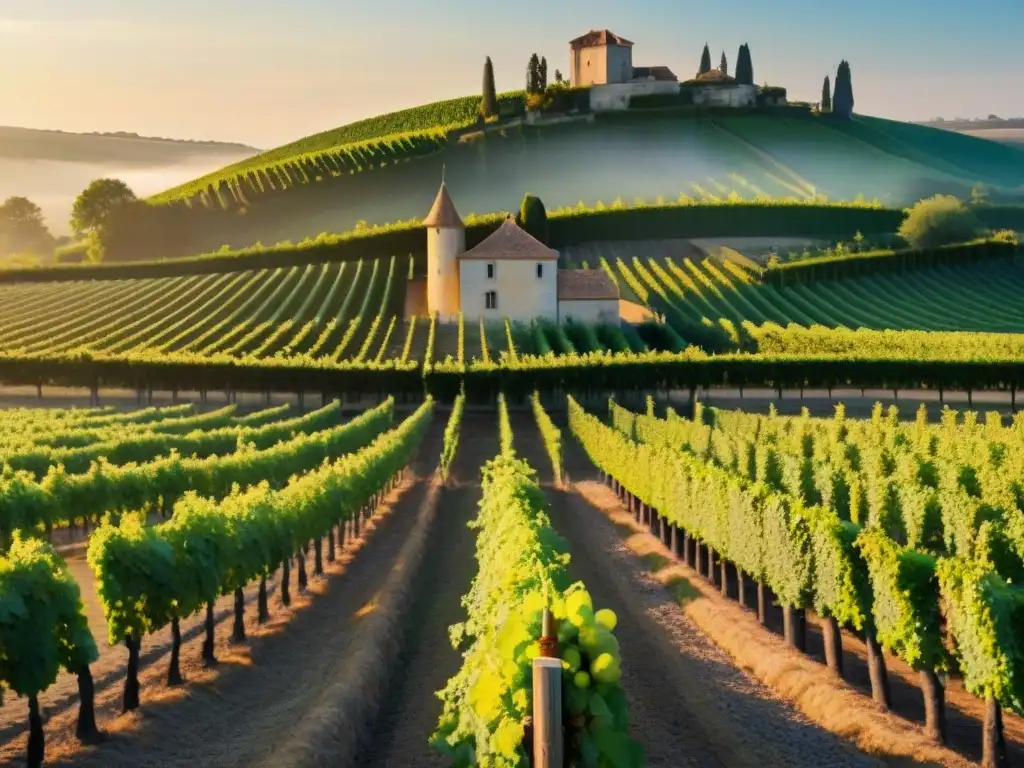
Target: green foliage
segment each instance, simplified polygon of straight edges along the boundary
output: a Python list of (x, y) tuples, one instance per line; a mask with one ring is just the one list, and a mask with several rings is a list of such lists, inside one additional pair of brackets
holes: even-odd
[(937, 195), (931, 198), (920, 201), (910, 208), (905, 219), (898, 230), (899, 235), (912, 247), (921, 249), (934, 248), (970, 241), (983, 235), (986, 231), (975, 213), (954, 196)]
[(977, 697), (997, 699), (1003, 706), (1020, 713), (1024, 712), (1024, 597), (1024, 591), (1019, 586), (1007, 583), (984, 562), (961, 557), (942, 559), (938, 565), (938, 574), (950, 632), (956, 643), (957, 664), (967, 689)]
[(185, 458), (173, 451), (166, 457), (144, 463), (113, 466), (103, 460), (92, 464), (85, 474), (69, 474), (62, 468), (53, 466), (39, 483), (29, 473), (6, 471), (0, 478), (0, 532), (58, 525), (90, 520), (98, 521), (109, 512), (116, 520), (122, 510), (161, 509), (165, 511), (190, 491), (216, 498), (227, 496), (234, 485), (250, 485), (266, 480), (274, 487), (283, 486), (294, 473), (310, 471), (326, 459), (360, 449), (377, 437), (392, 422), (394, 400), (390, 398), (381, 405), (344, 424), (309, 434), (298, 434), (259, 451), (250, 445), (239, 446), (234, 452), (202, 458)]
[(497, 398), (498, 414), (498, 423), (500, 447), (500, 454), (503, 456), (514, 454), (514, 435), (511, 426), (506, 400), (504, 393), (500, 393)]
[(711, 68), (711, 59), (709, 47), (706, 43), (702, 52), (698, 73), (699, 74), (704, 74), (710, 72)]
[[(969, 238), (899, 250), (885, 249), (861, 252), (844, 252), (833, 255), (807, 258), (785, 263), (777, 262), (770, 264), (764, 273), (765, 282), (780, 286), (891, 272), (897, 272), (941, 266), (956, 266), (994, 260), (1011, 260), (1016, 256), (1017, 244), (1006, 239), (973, 239)], [(924, 212), (921, 217), (909, 218), (901, 225), (901, 235), (917, 242), (940, 241), (941, 237), (914, 237), (909, 233), (929, 230), (932, 225), (922, 220), (930, 215)], [(969, 227), (964, 230), (965, 234), (978, 232)], [(952, 235), (952, 229), (945, 230)]]
[(45, 223), (42, 212), (38, 205), (23, 197), (10, 197), (0, 205), (0, 257), (16, 254), (47, 254), (53, 247), (54, 239)]
[(8, 551), (0, 557), (0, 695), (5, 687), (22, 696), (33, 696), (45, 690), (56, 681), (59, 671), (63, 669), (75, 674), (98, 658), (96, 645), (87, 623), (78, 584), (70, 574), (64, 561), (43, 541), (16, 535)]
[(519, 225), (528, 233), (541, 242), (547, 244), (549, 240), (548, 219), (546, 210), (542, 201), (537, 197), (527, 193), (523, 198), (517, 218)]
[(820, 112), (827, 113), (832, 111), (832, 106), (831, 85), (829, 76), (826, 75), (823, 84), (820, 106)]
[(484, 466), (480, 511), (472, 526), (478, 531), (476, 556), (480, 567), (464, 600), (468, 620), (451, 628), (452, 645), (463, 653), (463, 665), (440, 693), (444, 710), (429, 744), (455, 766), (483, 765), (511, 768), (522, 768), (530, 760), (523, 748), (524, 718), (532, 712), (532, 660), (538, 656), (543, 611), (548, 608), (559, 622), (559, 651), (563, 661), (564, 719), (568, 728), (566, 742), (567, 756), (575, 764), (629, 768), (643, 764), (642, 748), (627, 737), (628, 719), (627, 702), (619, 684), (620, 658), (618, 642), (612, 632), (617, 618), (611, 611), (597, 611), (582, 583), (571, 584), (566, 570), (570, 559), (565, 543), (550, 526), (547, 502), (530, 466), (506, 452)]
[(485, 60), (483, 79), (482, 96), (480, 110), (483, 117), (488, 118), (497, 116), (498, 112), (498, 99), (495, 84), (493, 65), (489, 56)]
[(95, 231), (100, 231), (113, 220), (117, 213), (127, 206), (136, 201), (136, 196), (126, 183), (118, 179), (104, 178), (93, 181), (76, 199), (73, 205), (71, 223), (73, 230), (80, 235)]
[(724, 50), (721, 55), (719, 69), (723, 74), (728, 75), (728, 67), (727, 58)]
[(832, 103), (832, 111), (835, 116), (846, 119), (852, 119), (855, 103), (853, 91), (851, 70), (848, 62), (844, 60), (839, 63), (836, 75)]
[(737, 58), (734, 76), (738, 84), (754, 85), (754, 76), (751, 56), (748, 44), (745, 43), (740, 46)]
[(532, 407), (537, 424), (543, 438), (547, 452), (551, 461), (553, 473), (556, 483), (561, 484), (563, 476), (563, 462), (562, 435), (549, 416), (542, 405), (539, 393), (535, 392), (530, 397)]
[(275, 570), (284, 560), (312, 539), (324, 536), (332, 526), (352, 517), (408, 463), (432, 418), (433, 402), (429, 399), (394, 430), (384, 433), (355, 453), (333, 452), (314, 469), (285, 481), (276, 491), (268, 481), (274, 474), (264, 473), (260, 481), (243, 490), (236, 484), (222, 498), (206, 498), (201, 491), (191, 491), (178, 500), (171, 521), (152, 527), (144, 526), (141, 516), (129, 515), (117, 525), (106, 524), (96, 530), (90, 540), (87, 559), (96, 577), (112, 644), (129, 635), (141, 635), (160, 629), (176, 617), (185, 617), (209, 602)]
[(457, 451), (459, 439), (461, 422), (465, 404), (465, 396), (461, 393), (455, 401), (445, 429), (440, 464), (441, 478), (446, 481)]

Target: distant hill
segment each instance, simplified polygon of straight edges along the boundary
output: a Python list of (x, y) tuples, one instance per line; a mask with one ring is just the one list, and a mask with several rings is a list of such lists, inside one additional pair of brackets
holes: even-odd
[(991, 118), (987, 119), (961, 120), (936, 120), (919, 123), (924, 126), (942, 129), (1002, 143), (1018, 147), (1024, 147), (1024, 118)]
[(0, 158), (24, 161), (40, 160), (95, 164), (120, 164), (151, 166), (172, 165), (210, 157), (221, 159), (248, 157), (258, 153), (258, 149), (237, 143), (148, 137), (126, 132), (108, 133), (71, 133), (54, 130), (43, 130), (0, 126)]

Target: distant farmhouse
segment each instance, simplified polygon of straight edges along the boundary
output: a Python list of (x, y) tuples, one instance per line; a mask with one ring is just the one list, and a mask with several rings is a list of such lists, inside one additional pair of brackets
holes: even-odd
[[(593, 30), (570, 42), (570, 85), (574, 87), (588, 87), (590, 91), (590, 106), (592, 111), (628, 110), (632, 97), (660, 95), (675, 96), (686, 90), (692, 95), (692, 105), (697, 106), (742, 108), (758, 105), (758, 88), (752, 83), (741, 83), (720, 69), (712, 69), (681, 83), (673, 72), (666, 66), (634, 67), (632, 56), (634, 43), (607, 29)], [(785, 104), (785, 95), (771, 97), (771, 104)]]
[(443, 323), (455, 321), (460, 311), (467, 321), (500, 321), (504, 319), (527, 322), (540, 318), (558, 322), (619, 322), (619, 292), (617, 286), (603, 269), (559, 269), (557, 253), (523, 230), (510, 215), (493, 234), (469, 250), (465, 249), (465, 227), (443, 182), (424, 222), (427, 238), (427, 309)]

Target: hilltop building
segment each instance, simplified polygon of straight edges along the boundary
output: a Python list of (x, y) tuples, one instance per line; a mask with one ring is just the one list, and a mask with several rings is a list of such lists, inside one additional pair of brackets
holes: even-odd
[(521, 228), (509, 215), (495, 232), (468, 251), (465, 247), (465, 228), (443, 181), (434, 203), (424, 222), (427, 232), (427, 312), (437, 313), (441, 322), (451, 322), (461, 311), (467, 320), (513, 320), (526, 321), (542, 318), (557, 322), (569, 319), (582, 322), (619, 322), (619, 288), (603, 270), (563, 270), (558, 267), (558, 252), (548, 247)]
[[(597, 112), (629, 109), (631, 97), (653, 95), (679, 95), (681, 88), (692, 92), (692, 104), (698, 106), (743, 108), (756, 105), (758, 100), (757, 86), (742, 84), (720, 70), (714, 69), (681, 83), (667, 66), (637, 67), (633, 65), (632, 55), (634, 43), (607, 29), (595, 30), (570, 41), (570, 86), (590, 88), (590, 110)], [(785, 95), (775, 95), (769, 101), (773, 104), (785, 104)]]

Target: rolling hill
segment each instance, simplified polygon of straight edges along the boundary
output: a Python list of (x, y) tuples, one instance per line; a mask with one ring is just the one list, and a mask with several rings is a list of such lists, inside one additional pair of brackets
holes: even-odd
[[(610, 203), (614, 201), (785, 197), (851, 200), (863, 197), (898, 207), (938, 192), (969, 196), (974, 185), (984, 184), (996, 200), (1024, 195), (1024, 150), (938, 129), (869, 117), (840, 122), (791, 109), (775, 114), (737, 114), (721, 111), (703, 116), (656, 110), (609, 115), (582, 115), (567, 123), (530, 126), (515, 121), (479, 130), (473, 122), (475, 97), (465, 97), (375, 118), (328, 131), (258, 155), (151, 198), (152, 203), (188, 207), (197, 228), (208, 232), (204, 248), (299, 239), (321, 233), (350, 229), (359, 222), (384, 223), (424, 216), (443, 169), (462, 214), (514, 209), (526, 191), (540, 196), (549, 208)], [(505, 103), (514, 104), (517, 94), (505, 94)], [(202, 223), (202, 210), (214, 214)]]

